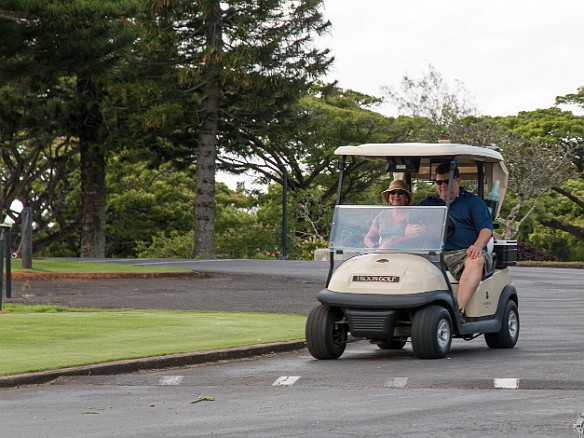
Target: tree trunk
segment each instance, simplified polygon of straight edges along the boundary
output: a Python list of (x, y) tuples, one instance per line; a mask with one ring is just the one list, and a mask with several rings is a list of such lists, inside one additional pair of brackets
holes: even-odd
[(204, 85), (201, 92), (202, 102), (202, 119), (198, 137), (198, 146), (195, 182), (194, 242), (194, 256), (211, 259), (215, 257), (215, 238), (214, 234), (215, 208), (215, 178), (220, 98), (220, 92), (218, 84), (220, 73), (220, 58), (222, 39), (222, 31), (221, 12), (218, 0), (209, 2), (210, 8), (205, 18), (205, 28), (207, 43), (204, 61), (203, 74)]
[(81, 100), (86, 104), (81, 114), (79, 133), (81, 178), (81, 217), (82, 227), (80, 255), (85, 258), (100, 258), (105, 257), (105, 240), (106, 222), (105, 218), (106, 204), (105, 154), (99, 143), (99, 131), (103, 122), (96, 101), (100, 97), (90, 73), (83, 75), (78, 75), (77, 86), (77, 91)]
[(81, 257), (90, 258), (100, 258), (105, 257), (105, 232), (106, 222), (105, 218), (106, 202), (105, 175), (105, 158), (99, 146), (92, 144), (84, 144), (82, 141), (80, 149), (81, 171), (81, 196), (82, 216)]
[[(534, 202), (527, 212), (522, 216), (519, 215), (520, 210), (525, 204), (526, 206), (527, 201), (520, 198), (507, 216), (507, 218), (497, 218), (497, 221), (505, 226), (505, 230), (503, 234), (502, 238), (506, 240), (514, 240), (519, 233), (521, 226), (525, 221), (531, 214), (537, 206), (537, 202)], [(519, 217), (519, 220), (516, 219)]]

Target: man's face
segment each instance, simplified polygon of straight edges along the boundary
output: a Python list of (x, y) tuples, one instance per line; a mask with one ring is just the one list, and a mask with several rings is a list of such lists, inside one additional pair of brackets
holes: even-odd
[[(439, 196), (445, 202), (447, 198), (448, 188), (449, 172), (444, 174), (436, 174), (435, 181), (436, 189)], [(460, 187), (460, 178), (455, 178), (452, 182), (452, 191), (451, 202), (458, 196)]]

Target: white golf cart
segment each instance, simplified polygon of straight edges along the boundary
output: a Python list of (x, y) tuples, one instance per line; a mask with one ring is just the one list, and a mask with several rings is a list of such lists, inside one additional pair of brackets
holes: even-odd
[[(402, 349), (410, 338), (415, 356), (426, 359), (442, 358), (448, 354), (453, 338), (472, 339), (483, 334), (489, 348), (513, 348), (519, 337), (518, 293), (512, 284), (508, 266), (516, 264), (517, 241), (495, 241), (488, 246), (494, 260), (493, 269), (485, 274), (477, 290), (466, 307), (464, 320), (459, 314), (457, 302), (457, 282), (443, 264), (444, 243), (452, 224), (448, 219), (449, 198), (444, 207), (410, 206), (406, 207), (338, 205), (342, 189), (343, 173), (347, 157), (359, 157), (387, 162), (387, 171), (411, 184), (414, 179), (432, 181), (436, 166), (443, 162), (450, 162), (450, 182), (454, 176), (454, 166), (458, 167), (464, 185), (474, 182), (478, 196), (484, 199), (487, 191), (498, 185), (500, 202), (489, 205), (494, 218), (498, 214), (507, 186), (507, 173), (501, 154), (493, 148), (453, 144), (406, 143), (402, 144), (369, 144), (339, 147), (335, 152), (341, 159), (337, 198), (329, 243), (330, 270), (325, 288), (316, 295), (321, 304), (311, 311), (306, 322), (306, 339), (309, 352), (317, 359), (337, 359), (343, 354), (349, 336), (368, 339), (383, 349)], [(364, 243), (364, 238), (374, 218), (381, 213), (391, 218), (390, 210), (400, 210), (398, 216), (408, 215), (408, 222), (423, 225), (424, 232), (416, 237), (406, 238), (386, 247), (367, 248)]]

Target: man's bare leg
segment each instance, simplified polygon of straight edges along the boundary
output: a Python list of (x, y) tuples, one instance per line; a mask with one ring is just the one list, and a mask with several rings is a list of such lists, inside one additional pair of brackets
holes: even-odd
[(465, 307), (478, 287), (482, 277), (484, 261), (482, 257), (478, 257), (474, 259), (470, 258), (466, 259), (463, 272), (459, 281), (457, 297), (459, 308), (464, 312)]

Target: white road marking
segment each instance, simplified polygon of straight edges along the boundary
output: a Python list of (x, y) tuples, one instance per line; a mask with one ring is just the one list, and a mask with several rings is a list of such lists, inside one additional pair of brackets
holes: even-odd
[(515, 378), (495, 378), (494, 381), (494, 387), (497, 389), (518, 389), (519, 387), (519, 379)]
[(184, 377), (185, 376), (162, 376), (159, 381), (159, 385), (166, 386), (176, 386), (180, 385)]
[(271, 385), (274, 386), (291, 386), (297, 382), (300, 378), (302, 376), (281, 376)]
[(403, 388), (407, 385), (408, 379), (407, 377), (397, 377), (386, 380), (384, 384), (385, 389), (386, 388)]

